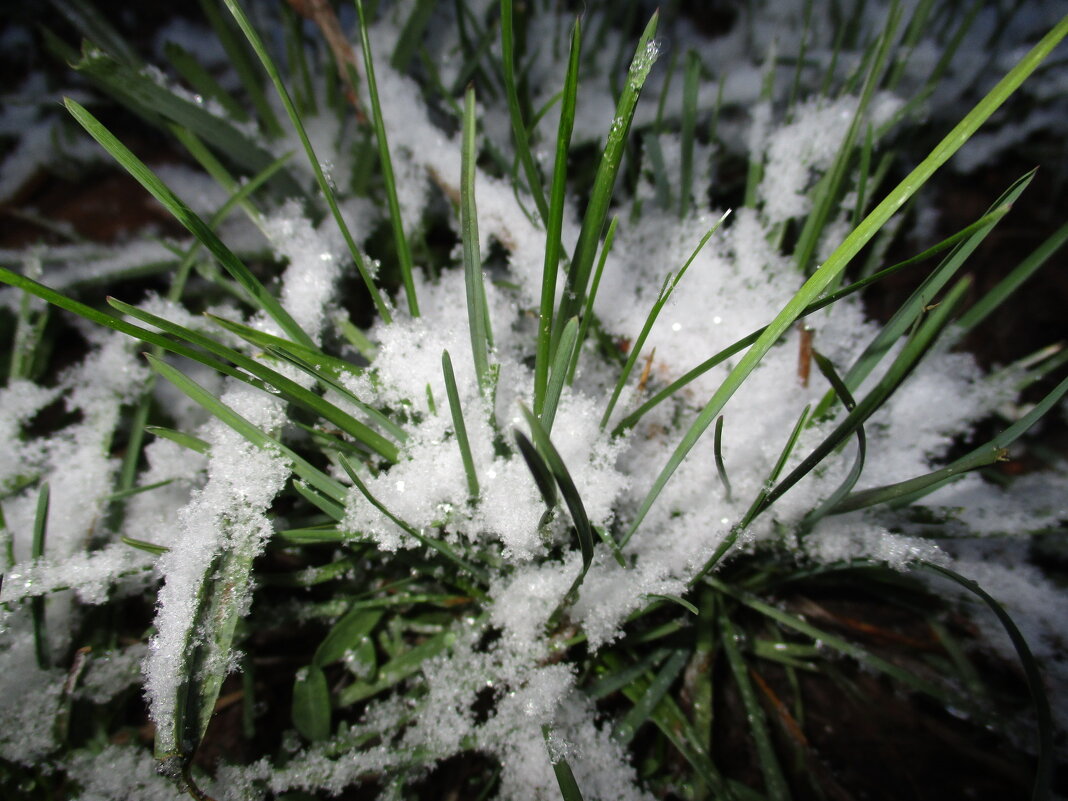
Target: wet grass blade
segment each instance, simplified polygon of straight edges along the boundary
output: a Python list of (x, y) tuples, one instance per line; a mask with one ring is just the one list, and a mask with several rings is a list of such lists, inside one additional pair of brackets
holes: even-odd
[(305, 345), (273, 335), (242, 323), (208, 313), (205, 316), (224, 329), (240, 337), (251, 344), (265, 351), (277, 350), (316, 366), (320, 371), (328, 370), (335, 376), (345, 373), (359, 376), (364, 370), (343, 359), (326, 354), (317, 348), (310, 348)]
[[(565, 205), (568, 154), (575, 116), (581, 42), (580, 23), (577, 19), (572, 29), (569, 61), (561, 103), (561, 113), (557, 135), (554, 167), (546, 225), (546, 245), (542, 279), (535, 367), (534, 413), (543, 416), (545, 393), (551, 364), (555, 356), (552, 346), (555, 296), (562, 249), (561, 238)], [(610, 227), (609, 236), (614, 232), (614, 227)]]
[(639, 95), (658, 52), (654, 38), (660, 14), (654, 13), (640, 38), (628, 72), (627, 80), (617, 103), (616, 111), (599, 164), (567, 277), (567, 290), (564, 294), (559, 313), (554, 320), (553, 342), (559, 340), (565, 321), (579, 314), (585, 302), (588, 285), (601, 235), (604, 228), (617, 176), (623, 157)]
[(483, 393), (490, 393), (492, 384), (489, 357), (492, 347), (492, 334), (486, 297), (479, 244), (476, 203), (475, 199), (476, 137), (475, 100), (474, 89), (469, 87), (465, 93), (461, 178), (461, 230), (469, 327), (476, 375)]
[(512, 0), (500, 0), (500, 27), (502, 54), (501, 62), (503, 71), (505, 91), (516, 149), (516, 154), (523, 168), (530, 193), (534, 200), (542, 220), (549, 221), (549, 206), (546, 199), (539, 172), (530, 147), (527, 131), (527, 126), (523, 119), (515, 75), (515, 50)]
[[(45, 596), (35, 595), (30, 600), (34, 642), (34, 649), (37, 665), (40, 670), (48, 670), (51, 666), (51, 658), (49, 650), (45, 614)], [(50, 491), (48, 483), (44, 481), (39, 488), (32, 533), (31, 550), (31, 558), (36, 561), (42, 559), (44, 555), (50, 499)]]
[(612, 734), (613, 738), (624, 746), (629, 744), (641, 726), (646, 722), (684, 668), (690, 656), (689, 650), (679, 649), (670, 656), (657, 673), (637, 702), (614, 728)]
[(380, 317), (388, 324), (393, 318), (387, 305), (378, 288), (339, 208), (335, 192), (324, 174), (322, 166), (315, 152), (299, 114), (295, 107), (272, 58), (237, 0), (223, 0), (270, 78), (307, 155), (322, 196), (326, 201)]
[(521, 431), (515, 429), (513, 433), (516, 443), (523, 458), (531, 472), (537, 487), (549, 511), (555, 510), (557, 502), (556, 487), (551, 471), (533, 444)]
[(692, 263), (708, 241), (730, 213), (726, 211), (703, 236), (686, 261), (676, 274), (667, 276), (656, 300), (649, 311), (642, 329), (631, 348), (630, 353), (599, 423), (602, 429), (606, 427), (621, 393), (640, 355), (646, 341), (661, 311)]
[(397, 252), (402, 281), (410, 314), (414, 318), (420, 315), (413, 277), (413, 264), (411, 250), (405, 234), (385, 125), (382, 113), (374, 70), (371, 48), (362, 0), (355, 0), (359, 21), (360, 37), (376, 138), (389, 211), (394, 244)]
[(768, 797), (772, 801), (788, 801), (791, 796), (768, 730), (766, 717), (749, 677), (749, 667), (737, 646), (738, 636), (729, 618), (721, 608), (718, 615), (722, 646), (745, 709)]
[(152, 368), (185, 394), (257, 447), (279, 454), (289, 460), (293, 471), (316, 489), (335, 501), (344, 504), (348, 492), (343, 485), (320, 470), (275, 438), (263, 431), (233, 410), (210, 392), (172, 366), (150, 354), (145, 354)]
[(461, 455), (468, 487), (468, 499), (470, 503), (476, 502), (480, 494), (480, 490), (461, 406), (451, 359), (447, 350), (442, 352), (442, 366), (455, 436)]
[(1038, 763), (1031, 797), (1033, 801), (1044, 801), (1050, 798), (1055, 756), (1053, 738), (1054, 729), (1051, 710), (1039, 669), (1025, 639), (1011, 617), (1001, 605), (975, 582), (946, 567), (924, 561), (919, 567), (949, 579), (980, 598), (996, 616), (1008, 635), (1020, 660), (1036, 714), (1038, 742)]
[(686, 432), (643, 500), (626, 534), (626, 540), (637, 530), (668, 481), (704, 432), (772, 346), (812, 302), (839, 277), (853, 258), (941, 166), (945, 164), (1042, 62), (1068, 32), (1068, 16), (1057, 24), (934, 148), (923, 161), (885, 197), (830, 255), (761, 334), (713, 395)]
[[(584, 801), (580, 789), (569, 764), (563, 756), (557, 755), (554, 759), (550, 750), (550, 758), (563, 801)], [(550, 743), (550, 737), (551, 729), (549, 725), (542, 725), (543, 736), (547, 745)]]
[(298, 670), (293, 684), (291, 717), (294, 726), (303, 737), (312, 742), (325, 740), (329, 738), (331, 730), (331, 710), (329, 690), (325, 674), (318, 665), (309, 665)]
[(397, 447), (383, 436), (322, 397), (262, 363), (222, 344), (211, 338), (125, 303), (109, 297), (109, 304), (123, 313), (159, 328), (230, 362), (243, 371), (259, 380), (262, 384), (248, 381), (248, 376), (238, 373), (237, 377), (265, 391), (280, 394), (290, 401), (310, 410), (337, 426), (376, 453), (392, 462), (396, 462), (400, 456)]
[(248, 294), (255, 304), (272, 318), (290, 338), (309, 347), (315, 347), (314, 343), (277, 300), (205, 223), (178, 198), (157, 176), (82, 106), (69, 97), (63, 101), (71, 114), (95, 140), (213, 254), (222, 266)]

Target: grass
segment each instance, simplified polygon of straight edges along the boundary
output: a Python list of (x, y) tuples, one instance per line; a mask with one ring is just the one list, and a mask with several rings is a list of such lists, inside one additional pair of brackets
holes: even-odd
[[(814, 721), (838, 703), (878, 728), (883, 705), (929, 711), (958, 743), (1008, 743), (1024, 699), (1034, 708), (1034, 775), (989, 781), (980, 791), (1052, 797), (1057, 730), (1046, 694), (1061, 690), (1047, 647), (1023, 639), (1041, 610), (970, 579), (974, 569), (1011, 588), (1013, 574), (989, 537), (958, 551), (952, 541), (984, 514), (929, 505), (930, 493), (996, 465), (1068, 395), (1062, 357), (1045, 353), (987, 377), (957, 378), (951, 392), (981, 394), (990, 425), (927, 431), (915, 415), (938, 375), (966, 370), (950, 347), (983, 325), (1065, 245), (1068, 226), (1060, 225), (981, 295), (969, 273), (976, 253), (1026, 194), (1036, 174), (1028, 171), (967, 226), (916, 246), (900, 235), (949, 161), (1035, 79), (1052, 75), (1068, 19), (1059, 20), (984, 92), (960, 91), (961, 119), (932, 121), (941, 138), (916, 153), (917, 109), (945, 81), (973, 14), (951, 21), (932, 4), (880, 7), (878, 31), (863, 30), (864, 5), (822, 34), (809, 1), (789, 55), (754, 53), (748, 65), (772, 114), (766, 138), (740, 148), (750, 121), (702, 40), (634, 1), (578, 19), (504, 0), (484, 15), (464, 3), (258, 9), (252, 16), (238, 0), (202, 0), (201, 7), (230, 64), (223, 69), (172, 42), (164, 51), (177, 76), (201, 98), (143, 71), (140, 52), (87, 1), (60, 4), (86, 44), (81, 56), (56, 32), (45, 38), (98, 92), (64, 100), (67, 114), (187, 232), (168, 274), (139, 283), (119, 266), (99, 279), (109, 297), (7, 263), (0, 280), (22, 294), (3, 320), (9, 457), (0, 478), (3, 581), (0, 662), (23, 690), (3, 706), (23, 740), (0, 736), (0, 785), (29, 799), (163, 797), (169, 782), (192, 797), (305, 799), (376, 790), (385, 797), (791, 799), (887, 795), (841, 771)], [(791, 121), (852, 96), (832, 148), (800, 165), (804, 211), (778, 221), (768, 212), (779, 175), (769, 141)], [(1004, 668), (1011, 693), (975, 666), (987, 657), (966, 631), (955, 592), (976, 596), (1005, 633), (1023, 674)], [(126, 108), (199, 167), (154, 170), (125, 143), (102, 97)], [(886, 323), (860, 322), (860, 297), (907, 270), (926, 271)], [(284, 217), (306, 250), (287, 257), (240, 232), (269, 232)], [(93, 332), (72, 356), (48, 304)], [(196, 168), (223, 191), (208, 213), (188, 198)], [(1008, 534), (1023, 543), (1061, 518), (1037, 508)], [(911, 68), (927, 31), (941, 50), (934, 80)], [(1010, 385), (1039, 391), (1006, 419)], [(743, 11), (728, 36), (757, 35), (760, 21)], [(659, 51), (682, 31), (686, 47), (657, 69)], [(1052, 461), (1049, 484), (1063, 490), (1064, 464)], [(849, 603), (876, 610), (869, 621), (852, 616)], [(879, 118), (891, 88), (902, 102)], [(919, 534), (910, 515), (935, 519)], [(881, 681), (908, 697), (879, 696)]]

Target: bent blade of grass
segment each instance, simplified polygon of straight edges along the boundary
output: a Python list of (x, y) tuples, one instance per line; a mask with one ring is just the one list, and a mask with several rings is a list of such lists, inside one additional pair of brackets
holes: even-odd
[(335, 376), (345, 373), (357, 376), (363, 374), (364, 370), (343, 359), (326, 354), (317, 348), (312, 348), (268, 333), (236, 321), (205, 312), (205, 317), (222, 328), (238, 336), (253, 345), (266, 351), (280, 351), (315, 366), (321, 371), (329, 370)]
[(655, 677), (635, 704), (613, 729), (612, 737), (624, 747), (629, 744), (641, 726), (646, 722), (684, 668), (690, 655), (687, 649), (678, 649), (671, 655), (657, 673)]
[(630, 353), (600, 421), (600, 426), (603, 430), (607, 425), (619, 397), (640, 355), (646, 341), (660, 313), (684, 275), (705, 245), (731, 212), (727, 211), (717, 220), (703, 236), (686, 261), (676, 274), (667, 276), (656, 300), (650, 310), (640, 333), (630, 349)]
[(384, 613), (381, 610), (356, 607), (346, 614), (332, 626), (330, 630), (318, 646), (313, 657), (313, 664), (324, 666), (342, 660), (348, 652), (357, 647), (363, 639), (371, 633)]
[(515, 51), (512, 0), (500, 0), (500, 29), (502, 53), (501, 63), (503, 71), (505, 91), (516, 149), (516, 154), (524, 169), (530, 193), (534, 200), (542, 220), (549, 221), (549, 206), (547, 202), (541, 180), (528, 139), (527, 128), (522, 115), (515, 76)]
[(807, 281), (757, 339), (717, 390), (687, 431), (643, 500), (625, 536), (627, 541), (638, 528), (670, 478), (707, 428), (768, 351), (821, 292), (840, 276), (851, 260), (940, 167), (954, 154), (1030, 75), (1068, 33), (1068, 17), (1065, 17), (953, 128), (916, 168), (889, 193), (845, 239)]
[(1025, 639), (1012, 619), (1001, 604), (984, 590), (979, 584), (944, 566), (923, 561), (919, 566), (923, 569), (937, 574), (949, 579), (980, 598), (996, 616), (1008, 635), (1020, 660), (1034, 707), (1037, 721), (1038, 763), (1031, 797), (1033, 801), (1044, 801), (1051, 797), (1051, 785), (1054, 767), (1053, 721), (1049, 702), (1037, 663)]
[(379, 511), (403, 530), (426, 547), (433, 549), (458, 566), (465, 572), (469, 574), (484, 584), (489, 584), (489, 576), (487, 572), (464, 559), (453, 547), (444, 541), (425, 535), (391, 512), (381, 501), (374, 497), (344, 454), (338, 453), (337, 457), (340, 463), (360, 493)]
[(718, 614), (722, 645), (736, 685), (746, 710), (746, 716), (756, 749), (767, 794), (771, 801), (789, 801), (791, 796), (768, 730), (766, 717), (749, 677), (749, 667), (738, 647), (738, 637), (728, 615), (721, 607)]
[(1068, 222), (1060, 227), (992, 289), (962, 315), (955, 325), (962, 334), (971, 331), (1000, 306), (1002, 302), (1026, 281), (1054, 254), (1068, 241)]
[(451, 358), (447, 350), (442, 351), (442, 368), (455, 436), (460, 452), (468, 487), (468, 499), (470, 503), (474, 503), (479, 499), (480, 489), (462, 410)]
[(71, 98), (65, 98), (64, 103), (72, 115), (92, 137), (216, 257), (222, 266), (249, 295), (255, 303), (293, 339), (310, 347), (315, 347), (314, 343), (278, 301), (203, 221), (178, 198), (157, 176), (83, 107)]
[(408, 307), (412, 317), (420, 317), (413, 276), (413, 263), (410, 245), (405, 235), (392, 161), (377, 86), (367, 25), (362, 0), (355, 0), (359, 21), (360, 37), (373, 120), (383, 181), (385, 187), (392, 231)]
[(343, 505), (326, 497), (308, 486), (304, 481), (293, 480), (293, 486), (297, 493), (319, 510), (336, 522), (341, 522), (345, 516), (345, 509)]
[(304, 149), (320, 190), (343, 237), (359, 273), (380, 316), (387, 324), (393, 320), (390, 311), (377, 286), (340, 210), (335, 191), (326, 177), (298, 112), (282, 80), (277, 67), (258, 34), (252, 26), (238, 0), (223, 0), (230, 12), (269, 76)]
[[(902, 270), (954, 246), (988, 224), (999, 219), (1008, 212), (1009, 207), (1002, 207), (996, 211), (986, 215), (970, 225), (917, 255), (882, 270), (859, 281), (839, 289), (808, 305), (799, 315), (799, 319), (807, 316)], [(635, 426), (642, 416), (660, 403), (674, 395), (698, 377), (755, 342), (765, 330), (766, 326), (753, 332), (714, 355), (686, 373), (649, 399), (612, 429), (612, 437), (619, 436), (626, 430)]]
[[(109, 304), (125, 314), (148, 323), (224, 359), (228, 360), (239, 368), (235, 377), (250, 383), (267, 392), (274, 390), (290, 401), (310, 410), (334, 424), (378, 454), (392, 462), (396, 462), (400, 456), (396, 446), (380, 434), (325, 399), (259, 361), (230, 348), (209, 337), (123, 302), (109, 297)], [(264, 383), (248, 382), (248, 375), (242, 375), (241, 370)]]
[(493, 345), (479, 246), (477, 211), (475, 197), (476, 137), (475, 96), (473, 87), (468, 87), (465, 94), (462, 142), (461, 186), (461, 231), (468, 316), (473, 359), (476, 373), (481, 391), (487, 395), (491, 390), (491, 372), (489, 358)]
[[(31, 610), (35, 657), (39, 669), (46, 670), (51, 667), (51, 656), (49, 650), (45, 614), (45, 598), (41, 594), (31, 598)], [(50, 500), (50, 490), (48, 482), (43, 482), (39, 489), (32, 532), (31, 551), (31, 560), (41, 560), (44, 555)]]
[(725, 499), (728, 503), (731, 501), (732, 493), (731, 486), (726, 469), (722, 451), (722, 434), (724, 419), (723, 414), (717, 418), (714, 433), (714, 457), (718, 476), (724, 489)]
[(210, 451), (210, 445), (207, 441), (186, 433), (159, 426), (146, 426), (145, 431), (156, 436), (168, 439), (183, 447), (201, 454), (208, 454)]
[(583, 801), (583, 797), (568, 761), (561, 755), (553, 755), (550, 747), (551, 727), (547, 723), (541, 727), (543, 735), (563, 801)]
[(292, 470), (310, 485), (334, 501), (344, 504), (347, 493), (345, 487), (339, 482), (317, 468), (291, 449), (244, 418), (210, 392), (175, 368), (151, 354), (144, 354), (152, 369), (172, 383), (181, 391), (254, 445), (264, 450), (279, 454), (289, 460)]
[(523, 458), (532, 474), (536, 485), (549, 511), (555, 510), (557, 502), (556, 487), (550, 469), (533, 444), (521, 431), (516, 428), (513, 432), (516, 443)]
[[(562, 248), (561, 240), (566, 192), (567, 164), (575, 116), (581, 41), (580, 23), (577, 18), (571, 32), (571, 47), (564, 89), (561, 98), (561, 113), (558, 128), (553, 175), (546, 224), (546, 245), (541, 288), (537, 348), (535, 360), (534, 413), (540, 417), (543, 413), (546, 389), (551, 363), (555, 357), (552, 347), (555, 295)], [(615, 230), (610, 226), (609, 235)]]
[(553, 359), (549, 380), (545, 394), (545, 400), (540, 418), (543, 426), (547, 433), (551, 432), (560, 397), (575, 350), (578, 346), (579, 330), (579, 320), (573, 317), (565, 327)]
[(627, 80), (618, 100), (615, 113), (600, 160), (567, 277), (567, 287), (561, 303), (560, 312), (554, 320), (553, 341), (558, 341), (565, 321), (578, 314), (585, 303), (587, 289), (601, 235), (605, 224), (618, 172), (624, 153), (640, 92), (659, 51), (653, 39), (657, 28), (659, 13), (655, 12), (646, 27), (639, 41), (628, 72)]

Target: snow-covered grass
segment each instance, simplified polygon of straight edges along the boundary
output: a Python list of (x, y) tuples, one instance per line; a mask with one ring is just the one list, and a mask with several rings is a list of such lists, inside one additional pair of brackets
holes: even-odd
[[(821, 779), (806, 741), (798, 674), (858, 666), (1009, 735), (1036, 753), (1035, 798), (1048, 791), (1056, 738), (1066, 731), (1063, 594), (1025, 558), (1031, 535), (1064, 523), (1068, 468), (1062, 460), (1004, 487), (983, 476), (1045, 414), (1063, 412), (1063, 357), (1055, 347), (988, 374), (955, 346), (1065, 243), (1068, 224), (1006, 269), (1004, 281), (970, 306), (967, 261), (1034, 178), (1022, 175), (971, 224), (941, 240), (923, 241), (933, 210), (924, 185), (941, 170), (975, 170), (1023, 134), (1062, 125), (1064, 2), (956, 12), (952, 4), (861, 2), (847, 19), (820, 3), (750, 3), (714, 41), (633, 1), (572, 19), (551, 4), (395, 2), (375, 11), (312, 2), (274, 7), (207, 0), (205, 28), (176, 23), (160, 32), (157, 50), (168, 69), (147, 66), (105, 19), (78, 3), (62, 4), (88, 41), (80, 56), (51, 41), (97, 91), (64, 100), (68, 114), (190, 232), (188, 240), (157, 242), (151, 232), (114, 247), (44, 246), (3, 256), (7, 383), (0, 391), (2, 584), (0, 780), (37, 798), (310, 798), (376, 785), (384, 798), (408, 798), (446, 760), (468, 756), (467, 785), (437, 788), (440, 796), (518, 799), (780, 798)], [(895, 657), (838, 629), (810, 593), (826, 586), (856, 586), (890, 604), (926, 604), (917, 617), (942, 638), (930, 655)], [(1019, 662), (1035, 711), (1031, 729), (1010, 726), (944, 615), (963, 604), (991, 646)], [(98, 96), (118, 101), (167, 133), (198, 166), (147, 165), (91, 112)], [(1, 122), (17, 138), (9, 160), (56, 158), (34, 132), (70, 124), (20, 107)], [(907, 268), (917, 286), (886, 324), (868, 319), (860, 292)], [(759, 779), (746, 782), (711, 736), (727, 697), (745, 713), (728, 725)], [(201, 742), (245, 738), (247, 762), (197, 759)], [(222, 736), (210, 723), (239, 698), (241, 729)], [(154, 750), (129, 708), (143, 691)], [(56, 307), (85, 343), (56, 341)], [(86, 353), (62, 371), (48, 363), (68, 350)], [(1011, 96), (1027, 120), (999, 117)], [(991, 440), (972, 434), (978, 422), (993, 423)], [(135, 615), (153, 608), (148, 631)]]

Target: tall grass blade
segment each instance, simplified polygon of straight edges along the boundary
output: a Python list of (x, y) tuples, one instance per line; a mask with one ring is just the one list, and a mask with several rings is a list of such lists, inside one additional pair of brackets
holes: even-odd
[(380, 317), (387, 323), (391, 322), (392, 315), (374, 280), (343, 216), (338, 205), (335, 191), (328, 180), (318, 159), (299, 114), (281, 78), (279, 71), (257, 32), (252, 26), (238, 0), (223, 0), (270, 78), (307, 155), (321, 193), (327, 203)]
[(575, 350), (578, 346), (579, 330), (579, 322), (577, 318), (572, 318), (565, 327), (554, 356), (548, 385), (546, 389), (544, 406), (540, 419), (546, 432), (551, 432), (554, 419), (560, 397)]
[(581, 320), (578, 336), (578, 342), (572, 357), (567, 380), (570, 386), (573, 382), (582, 350), (582, 345), (586, 340), (588, 329), (594, 318), (593, 307), (608, 256), (611, 251), (618, 222), (618, 216), (611, 219), (605, 238)]
[(396, 249), (408, 307), (412, 317), (419, 317), (419, 309), (413, 277), (413, 264), (410, 246), (405, 235), (402, 215), (397, 194), (395, 178), (379, 96), (366, 20), (362, 0), (356, 0), (360, 32), (360, 37), (381, 169), (386, 192), (394, 243)]
[[(46, 627), (45, 598), (42, 594), (31, 597), (31, 613), (33, 630), (35, 658), (39, 669), (46, 670), (51, 667), (51, 658)], [(31, 546), (31, 558), (36, 561), (42, 559), (44, 555), (50, 500), (49, 483), (43, 482), (39, 489), (33, 526)]]
[(492, 347), (492, 334), (486, 297), (479, 244), (475, 187), (476, 147), (475, 142), (476, 128), (474, 88), (468, 87), (465, 93), (461, 178), (461, 229), (469, 326), (475, 370), (482, 393), (491, 392), (491, 374), (489, 358)]
[(694, 183), (694, 156), (696, 137), (698, 88), (701, 74), (701, 62), (697, 53), (691, 50), (687, 52), (685, 69), (681, 133), (682, 144), (681, 163), (681, 180), (679, 192), (679, 216), (684, 220), (689, 212)]
[(480, 494), (480, 490), (461, 406), (451, 359), (447, 350), (442, 352), (442, 366), (455, 436), (460, 452), (468, 487), (469, 503), (476, 503)]
[(943, 139), (918, 166), (889, 193), (845, 239), (807, 281), (753, 344), (717, 390), (687, 431), (643, 500), (624, 538), (629, 539), (638, 528), (670, 478), (700, 437), (767, 352), (820, 293), (841, 275), (848, 263), (941, 166), (959, 149), (1041, 63), (1068, 32), (1068, 16), (1057, 24)]

